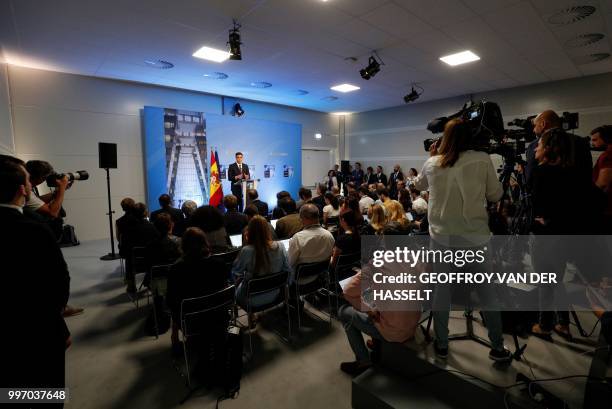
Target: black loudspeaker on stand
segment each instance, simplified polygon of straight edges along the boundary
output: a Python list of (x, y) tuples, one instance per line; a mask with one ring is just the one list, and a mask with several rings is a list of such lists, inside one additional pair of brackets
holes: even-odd
[(112, 213), (113, 214), (111, 201), (110, 178), (110, 168), (117, 169), (117, 144), (111, 143), (105, 143), (99, 142), (99, 168), (105, 169), (106, 173), (107, 185), (108, 207), (108, 213), (111, 247), (111, 252), (99, 258), (102, 260), (113, 260), (121, 258), (115, 251), (113, 221)]

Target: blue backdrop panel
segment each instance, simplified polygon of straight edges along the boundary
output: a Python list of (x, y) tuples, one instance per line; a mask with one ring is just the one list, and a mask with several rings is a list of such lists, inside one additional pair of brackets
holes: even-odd
[[(301, 186), (301, 125), (298, 124), (207, 114), (207, 141), (209, 146), (218, 150), (220, 164), (226, 167), (235, 162), (235, 153), (239, 151), (244, 153), (244, 161), (250, 168), (254, 166), (255, 170), (251, 172), (251, 177), (259, 179), (258, 188), (260, 199), (267, 202), (272, 210), (276, 204), (276, 193), (283, 190), (289, 191), (293, 198), (297, 198), (298, 191)], [(264, 166), (274, 166), (274, 175), (268, 178), (264, 177)], [(223, 182), (223, 191), (225, 195), (231, 193), (230, 183), (226, 178)], [(285, 178), (286, 173), (291, 176)], [(287, 172), (283, 171), (288, 167)]]
[(145, 158), (147, 189), (147, 205), (151, 211), (159, 208), (158, 198), (166, 189), (166, 164), (164, 138), (164, 108), (145, 106), (144, 111), (145, 143)]

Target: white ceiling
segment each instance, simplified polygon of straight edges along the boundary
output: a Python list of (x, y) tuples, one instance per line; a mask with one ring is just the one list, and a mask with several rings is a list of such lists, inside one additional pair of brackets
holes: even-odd
[[(421, 101), (607, 72), (612, 72), (612, 58), (588, 64), (577, 64), (577, 57), (612, 51), (612, 0), (329, 0), (82, 0), (2, 0), (0, 6), (0, 58), (12, 64), (94, 76), (151, 83), (325, 111), (364, 111), (400, 105), (414, 81), (425, 89)], [(216, 63), (192, 58), (192, 53), (203, 45), (224, 49), (233, 16), (242, 24), (243, 60)], [(548, 23), (547, 18), (558, 10), (571, 5), (592, 5), (598, 10), (580, 22), (560, 27)], [(447, 67), (438, 57), (469, 48), (481, 57), (480, 61), (457, 67)], [(368, 81), (361, 79), (358, 71), (365, 66), (372, 50), (376, 50), (385, 64), (377, 76)], [(579, 34), (602, 33), (606, 38), (590, 46), (571, 49), (564, 44)], [(328, 87), (347, 81), (361, 87), (360, 91), (347, 94), (331, 91)], [(170, 71), (148, 67), (143, 60), (168, 60), (176, 65)], [(220, 71), (230, 75), (226, 80), (207, 79), (203, 74)], [(258, 89), (250, 85), (254, 80), (273, 83), (272, 88)], [(308, 90), (308, 95), (299, 95), (297, 90)], [(346, 61), (347, 57), (356, 57), (358, 62)], [(339, 97), (334, 101), (325, 100), (330, 96)]]

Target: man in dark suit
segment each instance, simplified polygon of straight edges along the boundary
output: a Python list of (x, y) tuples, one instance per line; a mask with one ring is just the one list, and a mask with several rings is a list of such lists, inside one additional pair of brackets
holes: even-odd
[(399, 164), (394, 165), (394, 171), (390, 174), (389, 179), (388, 189), (389, 189), (391, 196), (394, 200), (397, 200), (397, 182), (400, 180), (404, 180), (404, 177)]
[(159, 196), (158, 201), (161, 208), (150, 213), (150, 222), (154, 223), (158, 215), (165, 213), (169, 215), (174, 223), (175, 227), (181, 224), (183, 217), (182, 210), (172, 207), (172, 200), (169, 195), (165, 193)]
[(383, 169), (382, 166), (378, 165), (377, 168), (377, 172), (375, 175), (376, 184), (377, 183), (381, 183), (386, 186), (387, 186), (387, 176), (383, 173)]
[[(23, 207), (32, 189), (27, 171), (20, 160), (2, 155), (0, 159), (0, 223), (4, 232), (0, 237), (0, 247), (5, 267), (3, 277), (3, 295), (0, 299), (0, 308), (3, 325), (8, 334), (13, 334), (6, 347), (1, 348), (0, 359), (2, 366), (0, 385), (12, 388), (63, 388), (65, 384), (65, 350), (71, 343), (70, 334), (62, 316), (62, 312), (69, 298), (69, 272), (61, 251), (48, 226), (23, 216)], [(32, 249), (36, 249), (36, 257), (32, 257)], [(62, 402), (53, 407), (63, 407)], [(13, 269), (7, 264), (13, 261)]]
[(249, 179), (250, 177), (248, 165), (243, 163), (243, 156), (242, 152), (236, 152), (235, 156), (236, 162), (230, 165), (228, 169), (228, 180), (230, 181), (232, 194), (238, 198), (238, 208), (241, 213), (243, 210), (243, 198), (241, 181)]
[(364, 180), (363, 182), (368, 184), (368, 185), (372, 184), (376, 184), (377, 182), (376, 176), (375, 176), (373, 168), (370, 165), (369, 167), (368, 165), (366, 174), (364, 176)]
[(247, 192), (248, 205), (255, 205), (258, 210), (259, 215), (263, 217), (267, 217), (269, 210), (268, 205), (266, 202), (259, 200), (258, 193), (256, 189), (249, 189)]

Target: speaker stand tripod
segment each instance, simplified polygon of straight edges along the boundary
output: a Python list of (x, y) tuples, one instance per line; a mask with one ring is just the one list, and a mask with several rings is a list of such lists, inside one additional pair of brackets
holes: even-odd
[(110, 182), (110, 173), (109, 168), (105, 168), (106, 172), (107, 185), (108, 207), (108, 213), (107, 213), (109, 221), (110, 236), (111, 246), (111, 252), (101, 257), (100, 256), (100, 260), (115, 260), (120, 258), (119, 254), (115, 253), (114, 234), (112, 215), (115, 211), (112, 211), (111, 199)]

